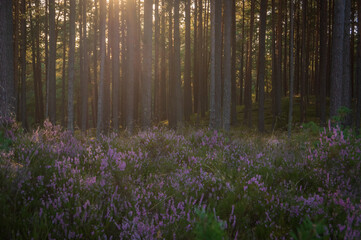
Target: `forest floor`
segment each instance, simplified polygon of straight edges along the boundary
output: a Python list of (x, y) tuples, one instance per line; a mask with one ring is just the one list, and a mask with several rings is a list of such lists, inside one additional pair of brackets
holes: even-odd
[(352, 131), (329, 125), (323, 129), (314, 124), (298, 126), (289, 140), (281, 128), (264, 135), (258, 134), (241, 126), (232, 129), (231, 134), (190, 127), (177, 132), (159, 126), (131, 136), (113, 133), (98, 140), (92, 137), (73, 136), (62, 128), (45, 122), (43, 127), (26, 134), (13, 121), (1, 119), (0, 132), (0, 239), (212, 239), (361, 239), (361, 139), (355, 136)]

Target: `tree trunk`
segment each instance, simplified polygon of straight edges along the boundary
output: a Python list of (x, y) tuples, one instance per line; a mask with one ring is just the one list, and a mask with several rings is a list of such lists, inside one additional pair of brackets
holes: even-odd
[(307, 18), (308, 2), (307, 0), (303, 0), (303, 10), (302, 8), (303, 14), (303, 19), (302, 24), (303, 22), (302, 31), (302, 64), (300, 90), (301, 90), (301, 94), (300, 115), (300, 121), (303, 122), (305, 121), (306, 113), (306, 102), (305, 98), (306, 92), (306, 83), (308, 76), (308, 61), (307, 57), (308, 53), (307, 43), (308, 45), (307, 31), (308, 27), (307, 26)]
[(127, 71), (127, 80), (128, 78), (126, 89), (127, 89), (126, 96), (126, 129), (129, 134), (133, 134), (134, 122), (134, 91), (135, 71), (134, 67), (135, 55), (135, 42), (136, 12), (136, 8), (134, 0), (127, 0), (128, 4), (128, 9), (127, 20), (128, 26), (127, 24), (128, 34), (128, 58), (127, 62), (128, 66)]
[(181, 78), (181, 72), (180, 51), (180, 42), (179, 21), (179, 4), (180, 4), (179, 0), (175, 0), (174, 5), (174, 75), (175, 83), (176, 116), (176, 123), (178, 128), (183, 127), (184, 111), (183, 98)]
[(186, 121), (190, 121), (190, 116), (192, 112), (192, 105), (191, 84), (191, 15), (190, 10), (191, 4), (191, 0), (186, 0), (185, 11), (185, 54), (184, 87), (184, 116)]
[[(347, 107), (345, 108), (351, 109), (352, 107), (351, 103), (352, 99), (351, 82), (351, 74), (350, 51), (350, 28), (351, 0), (346, 0), (345, 3), (345, 18), (344, 28), (343, 51), (343, 69), (342, 78), (343, 82), (342, 87), (342, 106)], [(344, 121), (344, 125), (349, 126), (352, 124), (352, 119), (351, 114), (347, 114), (345, 117)]]
[(259, 46), (258, 67), (258, 72), (257, 76), (259, 85), (259, 97), (258, 108), (259, 106), (258, 115), (258, 129), (260, 132), (264, 132), (264, 102), (265, 98), (264, 93), (264, 89), (265, 67), (265, 42), (266, 24), (267, 4), (267, 0), (261, 0), (260, 13), (260, 20), (259, 41)]
[(22, 0), (21, 3), (21, 42), (20, 51), (21, 73), (21, 99), (20, 104), (21, 108), (20, 113), (21, 111), (21, 117), (22, 127), (27, 130), (28, 128), (27, 116), (26, 101), (26, 64), (27, 66), (26, 59), (26, 48), (27, 44), (26, 23), (26, 0)]
[(342, 77), (343, 69), (343, 45), (344, 31), (345, 9), (345, 4), (344, 0), (335, 0), (334, 11), (334, 18), (332, 42), (332, 47), (331, 52), (332, 50), (331, 76), (330, 107), (330, 116), (332, 117), (337, 116), (339, 108), (341, 107), (342, 101), (342, 89), (343, 81)]
[(294, 78), (294, 51), (293, 47), (294, 43), (294, 5), (293, 0), (291, 0), (290, 3), (290, 38), (289, 55), (290, 61), (289, 68), (290, 66), (289, 77), (290, 81), (289, 88), (289, 104), (288, 125), (288, 138), (292, 137), (291, 136), (292, 125), (293, 111), (293, 106)]
[(75, 14), (76, 16), (75, 1), (77, 0), (70, 0), (70, 8), (69, 29), (69, 40), (68, 73), (68, 122), (67, 126), (70, 131), (74, 132), (74, 74), (75, 52)]
[(231, 95), (232, 100), (231, 111), (231, 123), (232, 125), (236, 125), (238, 121), (237, 120), (237, 108), (236, 110), (237, 102), (236, 79), (236, 52), (237, 48), (236, 43), (236, 0), (232, 0), (232, 32), (231, 30), (232, 38), (231, 43), (232, 51), (231, 72)]
[(99, 139), (103, 131), (104, 125), (103, 121), (104, 119), (104, 112), (103, 114), (104, 108), (103, 109), (104, 102), (103, 104), (104, 96), (104, 91), (105, 69), (105, 57), (106, 59), (105, 53), (106, 49), (105, 40), (106, 15), (106, 1), (104, 0), (100, 0), (100, 75), (98, 92), (97, 125), (97, 138)]
[[(231, 31), (232, 27), (232, 3), (230, 0), (226, 0), (224, 3), (224, 74), (223, 107), (223, 129), (228, 132), (230, 129), (231, 105), (231, 82), (232, 72), (231, 74), (232, 69), (231, 65), (232, 59), (231, 45), (232, 39), (232, 35)], [(251, 21), (251, 29), (253, 26), (252, 19)], [(254, 6), (253, 1), (252, 2), (252, 6)], [(250, 32), (252, 33), (252, 29)]]
[(88, 116), (88, 58), (87, 37), (87, 19), (86, 15), (87, 11), (87, 0), (81, 0), (83, 1), (82, 14), (83, 21), (82, 22), (83, 30), (82, 41), (83, 45), (82, 48), (83, 59), (82, 74), (83, 72), (82, 77), (81, 92), (82, 98), (81, 103), (82, 101), (81, 124), (81, 129), (83, 133), (87, 130)]
[[(356, 69), (357, 75), (356, 73), (357, 79), (357, 105), (356, 124), (356, 128), (359, 133), (359, 131), (361, 120), (361, 31), (357, 31), (358, 38), (357, 55), (357, 64)], [(358, 19), (361, 19), (361, 2), (359, 1), (357, 2), (358, 12)], [(358, 21), (358, 29), (361, 29), (361, 21)]]
[(252, 52), (253, 36), (254, 14), (255, 3), (254, 0), (252, 0), (251, 3), (251, 9), (250, 28), (250, 32), (247, 50), (247, 57), (246, 70), (245, 91), (245, 100), (244, 98), (245, 104), (244, 116), (245, 124), (247, 124), (249, 128), (250, 127), (252, 126), (252, 122), (251, 118), (252, 112)]
[(15, 99), (14, 80), (13, 47), (13, 29), (12, 0), (2, 0), (0, 3), (0, 61), (0, 115), (4, 117), (10, 117), (15, 110)]
[(142, 127), (144, 130), (151, 127), (152, 104), (152, 37), (153, 33), (152, 28), (153, 16), (152, 11), (153, 13), (153, 0), (145, 0), (144, 5), (144, 30), (143, 53), (143, 67), (142, 86), (141, 84), (142, 92)]
[(328, 40), (327, 35), (327, 23), (328, 19), (327, 14), (327, 0), (320, 0), (320, 31), (319, 29), (320, 35), (320, 45), (319, 43), (320, 49), (319, 48), (320, 53), (319, 74), (319, 82), (320, 92), (319, 90), (320, 98), (320, 117), (321, 125), (325, 125), (326, 121), (326, 89), (327, 67), (327, 52), (328, 48), (327, 44), (330, 44), (326, 41)]
[(49, 89), (48, 94), (49, 94), (48, 98), (49, 102), (48, 104), (49, 110), (49, 118), (51, 123), (55, 125), (56, 123), (56, 39), (55, 32), (56, 34), (55, 23), (55, 0), (49, 0)]
[(61, 119), (61, 125), (64, 126), (65, 126), (65, 118), (66, 108), (65, 103), (65, 90), (66, 70), (66, 46), (67, 30), (66, 25), (67, 27), (67, 20), (66, 22), (67, 16), (67, 10), (66, 12), (67, 6), (67, 2), (68, 1), (64, 0), (63, 9), (64, 7), (64, 13), (63, 32), (63, 52), (62, 71), (62, 100)]
[(113, 112), (112, 115), (113, 117), (112, 122), (113, 126), (113, 131), (118, 131), (119, 127), (119, 108), (120, 98), (119, 94), (120, 88), (120, 61), (119, 57), (120, 53), (119, 44), (120, 39), (119, 32), (120, 31), (119, 26), (119, 2), (120, 1), (116, 0), (114, 2), (113, 25), (113, 30), (112, 28), (113, 33), (112, 50), (112, 81), (113, 99), (112, 103), (113, 109), (112, 107)]

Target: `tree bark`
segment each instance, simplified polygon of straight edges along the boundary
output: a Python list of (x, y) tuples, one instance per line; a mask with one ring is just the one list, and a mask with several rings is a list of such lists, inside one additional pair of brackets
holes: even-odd
[(327, 0), (320, 0), (320, 40), (319, 44), (320, 48), (319, 49), (320, 53), (319, 74), (319, 88), (320, 100), (320, 117), (321, 125), (325, 125), (326, 121), (326, 89), (327, 67), (327, 52), (328, 48), (327, 27), (327, 23), (328, 19), (327, 14)]
[(191, 4), (191, 0), (186, 0), (185, 4), (185, 54), (184, 87), (184, 117), (186, 121), (190, 121), (190, 116), (192, 112), (192, 105), (191, 84), (191, 15), (190, 10)]
[(331, 52), (332, 50), (331, 76), (330, 107), (330, 116), (333, 117), (338, 115), (338, 111), (342, 104), (342, 89), (343, 81), (342, 77), (343, 69), (343, 44), (344, 30), (345, 8), (345, 4), (344, 0), (335, 0), (334, 7), (334, 19), (332, 39), (332, 47)]
[(69, 46), (68, 67), (68, 122), (67, 126), (70, 131), (74, 133), (74, 74), (75, 52), (75, 14), (76, 16), (75, 1), (77, 0), (70, 0), (70, 8), (69, 29)]
[(12, 4), (12, 0), (4, 0), (0, 2), (0, 62), (0, 115), (4, 117), (11, 117), (15, 110), (15, 94), (14, 83), (13, 44), (13, 25)]
[(264, 102), (265, 98), (264, 93), (264, 89), (265, 67), (265, 42), (266, 24), (267, 4), (267, 0), (261, 0), (260, 13), (260, 20), (259, 41), (259, 46), (258, 67), (258, 72), (257, 76), (259, 85), (259, 97), (258, 108), (259, 106), (258, 115), (258, 129), (260, 132), (264, 132)]
[(49, 60), (49, 89), (48, 94), (49, 94), (48, 98), (49, 102), (48, 104), (49, 110), (49, 118), (51, 123), (55, 125), (56, 123), (56, 40), (55, 17), (55, 0), (49, 0)]
[(129, 134), (133, 134), (134, 122), (134, 91), (135, 71), (134, 67), (135, 57), (135, 38), (136, 32), (135, 34), (136, 20), (136, 8), (134, 0), (127, 0), (128, 6), (127, 22), (128, 24), (127, 28), (128, 30), (128, 58), (127, 65), (128, 63), (127, 74), (128, 79), (126, 89), (127, 89), (126, 96), (126, 129)]
[(105, 58), (106, 58), (105, 54), (106, 50), (105, 39), (106, 15), (106, 1), (104, 0), (100, 0), (100, 75), (98, 92), (97, 125), (97, 136), (98, 140), (100, 138), (103, 131), (104, 125), (103, 120), (104, 122), (104, 107), (103, 109), (104, 101), (103, 103), (104, 97), (104, 91), (105, 69)]
[(112, 122), (113, 126), (113, 131), (118, 131), (119, 127), (119, 105), (120, 99), (119, 95), (120, 87), (120, 61), (119, 57), (120, 53), (119, 43), (120, 39), (119, 32), (120, 31), (119, 26), (119, 2), (120, 1), (116, 0), (114, 2), (113, 23), (113, 27), (112, 32), (113, 30), (112, 53), (112, 83), (113, 99), (112, 103), (113, 109), (112, 107), (113, 112), (112, 115), (113, 117)]
[(142, 126), (143, 130), (147, 129), (151, 127), (152, 105), (152, 45), (152, 40), (153, 32), (152, 30), (153, 26), (152, 21), (153, 23), (153, 0), (145, 0), (144, 5), (144, 30), (143, 53), (143, 65), (142, 88), (142, 109), (143, 107), (142, 114)]
[[(228, 132), (230, 129), (231, 105), (231, 79), (232, 75), (231, 70), (232, 72), (231, 65), (232, 58), (231, 45), (232, 35), (231, 31), (232, 27), (232, 5), (231, 1), (227, 0), (224, 3), (224, 78), (223, 101), (223, 107), (222, 111), (223, 119), (223, 129)], [(251, 21), (251, 28), (253, 27), (252, 20)], [(252, 34), (252, 29), (251, 32)]]
[(246, 69), (245, 90), (245, 100), (244, 98), (245, 104), (244, 116), (245, 124), (247, 124), (249, 128), (250, 127), (252, 126), (252, 119), (251, 121), (252, 115), (252, 63), (252, 52), (253, 36), (254, 14), (255, 3), (254, 0), (252, 0), (251, 3), (251, 13), (250, 24), (250, 28), (249, 32), (250, 32), (247, 50), (247, 58)]
[(26, 67), (27, 63), (26, 62), (26, 48), (27, 44), (26, 23), (26, 0), (22, 0), (21, 3), (21, 41), (20, 52), (21, 74), (21, 97), (20, 104), (21, 108), (20, 113), (21, 111), (21, 117), (22, 127), (28, 131), (27, 113), (26, 103), (27, 105), (26, 97)]
[(289, 77), (290, 81), (289, 88), (289, 104), (288, 125), (288, 138), (292, 137), (291, 136), (292, 127), (293, 111), (293, 106), (294, 80), (294, 48), (293, 50), (294, 42), (294, 5), (293, 0), (291, 0), (290, 3), (290, 36), (289, 55), (290, 61), (289, 68), (290, 66)]

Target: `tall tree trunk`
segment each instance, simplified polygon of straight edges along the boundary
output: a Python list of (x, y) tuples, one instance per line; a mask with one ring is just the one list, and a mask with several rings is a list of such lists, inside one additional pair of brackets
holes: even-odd
[(152, 37), (153, 33), (152, 29), (153, 15), (153, 0), (145, 0), (144, 5), (144, 30), (143, 53), (143, 67), (142, 86), (141, 84), (142, 92), (142, 97), (141, 95), (142, 103), (142, 128), (147, 129), (151, 126), (152, 104), (152, 44)]
[(301, 89), (301, 94), (300, 115), (300, 121), (304, 123), (306, 116), (306, 102), (305, 98), (306, 92), (306, 83), (308, 76), (308, 61), (307, 57), (308, 53), (308, 49), (307, 44), (308, 46), (307, 31), (308, 27), (307, 26), (307, 18), (308, 4), (308, 0), (303, 0), (303, 7), (302, 12), (303, 10), (302, 33), (302, 60), (301, 81), (301, 85), (300, 83)]
[(215, 84), (215, 52), (216, 48), (215, 41), (216, 36), (215, 31), (215, 10), (216, 10), (215, 6), (216, 0), (211, 0), (211, 41), (210, 70), (210, 114), (209, 127), (212, 129), (216, 128), (215, 127), (215, 120), (216, 116), (215, 105), (215, 89), (216, 91)]
[(103, 131), (104, 125), (103, 120), (104, 122), (104, 107), (103, 109), (104, 101), (104, 91), (105, 69), (105, 62), (106, 54), (105, 56), (106, 50), (105, 39), (106, 17), (106, 1), (104, 0), (100, 0), (100, 75), (98, 93), (97, 124), (97, 136), (98, 140), (100, 138)]
[[(352, 107), (351, 103), (352, 99), (351, 82), (350, 49), (350, 28), (351, 0), (346, 0), (345, 3), (345, 17), (344, 28), (343, 51), (343, 69), (342, 78), (343, 82), (342, 87), (342, 106), (346, 107), (349, 109), (353, 108)], [(349, 127), (352, 123), (352, 119), (351, 114), (347, 114), (344, 120), (344, 124)]]
[[(359, 133), (359, 131), (361, 120), (361, 31), (357, 31), (358, 40), (357, 53), (357, 64), (356, 69), (357, 75), (356, 73), (357, 81), (357, 104), (356, 123), (356, 128)], [(358, 19), (361, 19), (361, 2), (359, 1), (357, 2), (358, 12)], [(361, 21), (358, 21), (358, 29), (361, 29)]]
[(76, 16), (75, 1), (77, 0), (70, 0), (70, 8), (69, 29), (69, 46), (68, 67), (68, 122), (67, 126), (70, 131), (74, 132), (74, 74), (75, 52), (75, 14)]
[(237, 108), (236, 110), (237, 102), (236, 79), (236, 53), (237, 49), (236, 42), (236, 0), (232, 0), (232, 28), (231, 32), (232, 36), (231, 44), (232, 50), (231, 73), (231, 96), (232, 100), (231, 109), (231, 124), (236, 125), (238, 121), (237, 120)]
[(160, 40), (161, 48), (161, 65), (160, 69), (161, 71), (160, 78), (161, 76), (160, 85), (160, 119), (163, 120), (167, 118), (167, 96), (166, 91), (167, 87), (166, 74), (167, 70), (166, 63), (166, 41), (165, 43), (166, 32), (165, 15), (166, 11), (165, 0), (162, 0), (162, 4), (161, 27), (162, 31)]
[(293, 0), (291, 0), (290, 3), (290, 34), (289, 57), (290, 61), (289, 68), (290, 66), (289, 77), (290, 81), (289, 88), (289, 104), (288, 125), (288, 138), (292, 137), (291, 136), (292, 125), (293, 111), (293, 106), (294, 78), (294, 51), (293, 47), (294, 43), (294, 5)]
[[(13, 5), (14, 10), (13, 33), (14, 37), (13, 42), (13, 57), (14, 81), (14, 93), (15, 99), (14, 104), (14, 109), (15, 116), (17, 121), (20, 121), (20, 110), (19, 103), (20, 105), (19, 88), (20, 84), (19, 73), (19, 24), (19, 15), (20, 17), (19, 10), (19, 1), (13, 1), (14, 7)], [(4, 5), (2, 9), (6, 10)], [(6, 23), (3, 26), (7, 27)], [(7, 44), (3, 45), (1, 46), (7, 46), (5, 45)], [(5, 94), (1, 96), (6, 96)], [(7, 55), (3, 55), (1, 56), (5, 56)], [(3, 13), (6, 14), (6, 12)], [(8, 20), (10, 19), (5, 19)]]
[(258, 108), (259, 106), (258, 115), (258, 129), (260, 132), (264, 132), (264, 102), (265, 98), (264, 93), (264, 89), (265, 67), (265, 42), (266, 24), (267, 4), (267, 0), (261, 0), (260, 13), (260, 20), (259, 41), (259, 46), (258, 67), (258, 72), (257, 76), (259, 85), (259, 97)]
[(49, 109), (49, 117), (50, 121), (52, 124), (56, 124), (56, 66), (56, 42), (55, 15), (55, 0), (49, 0), (49, 89), (48, 93), (49, 95), (48, 97), (49, 101), (48, 105)]
[(97, 125), (97, 113), (98, 93), (98, 52), (97, 48), (99, 39), (98, 36), (98, 0), (95, 0), (94, 3), (94, 21), (93, 19), (94, 24), (94, 28), (93, 39), (94, 37), (93, 44), (93, 79), (94, 83), (92, 103), (93, 107), (93, 124), (95, 129)]
[(21, 119), (22, 125), (24, 129), (28, 129), (27, 115), (26, 102), (26, 64), (27, 66), (26, 59), (26, 48), (27, 44), (26, 23), (26, 0), (22, 0), (21, 3), (21, 42), (20, 51), (21, 73), (21, 104), (20, 102), (21, 110)]
[(319, 81), (320, 109), (320, 117), (321, 125), (325, 125), (326, 121), (326, 93), (327, 63), (327, 52), (328, 48), (327, 27), (327, 23), (328, 19), (327, 14), (327, 0), (320, 0), (320, 31), (319, 29), (320, 35), (320, 42), (319, 46), (320, 46), (319, 52), (320, 50), (319, 77)]
[(63, 9), (64, 7), (64, 12), (63, 31), (63, 52), (62, 71), (62, 100), (61, 119), (61, 125), (64, 126), (65, 126), (65, 115), (66, 111), (65, 100), (65, 90), (66, 70), (66, 46), (67, 34), (67, 30), (66, 25), (67, 27), (67, 20), (66, 22), (67, 16), (67, 2), (68, 1), (64, 0)]
[(160, 90), (161, 92), (160, 85), (160, 73), (159, 69), (160, 63), (159, 65), (160, 53), (160, 27), (159, 6), (159, 0), (155, 0), (155, 4), (154, 19), (155, 19), (154, 24), (154, 49), (155, 53), (154, 60), (154, 106), (153, 111), (154, 109), (154, 114), (153, 121), (154, 119), (157, 123), (160, 119)]
[(191, 6), (191, 0), (186, 0), (185, 11), (185, 54), (184, 87), (184, 116), (186, 121), (190, 121), (190, 116), (192, 112), (192, 105), (191, 84), (191, 14), (190, 10)]
[(169, 57), (168, 62), (169, 66), (168, 87), (168, 106), (167, 111), (168, 109), (168, 115), (169, 125), (172, 129), (176, 127), (176, 110), (175, 112), (176, 107), (175, 98), (174, 69), (174, 63), (173, 34), (173, 16), (172, 12), (174, 0), (170, 0), (172, 1), (168, 1), (169, 22), (168, 25), (169, 23), (168, 50)]
[(35, 108), (35, 122), (36, 124), (40, 124), (40, 119), (39, 121), (40, 116), (39, 111), (40, 111), (39, 106), (39, 96), (37, 84), (38, 84), (37, 65), (36, 59), (37, 59), (36, 55), (35, 30), (33, 21), (32, 7), (31, 2), (28, 2), (29, 4), (30, 25), (31, 47), (32, 57), (33, 77), (34, 88)]
[(81, 92), (82, 98), (81, 103), (82, 101), (81, 122), (81, 129), (83, 133), (87, 130), (88, 116), (88, 58), (87, 37), (87, 19), (86, 15), (87, 11), (87, 0), (82, 0), (83, 5), (82, 10), (82, 17), (83, 21), (82, 22), (83, 29), (82, 44), (83, 42), (82, 52), (83, 56), (82, 77)]
[(199, 42), (198, 35), (198, 26), (197, 28), (198, 20), (198, 0), (194, 0), (194, 19), (193, 24), (194, 22), (193, 29), (194, 36), (193, 41), (193, 79), (192, 77), (193, 83), (193, 107), (194, 113), (198, 113), (198, 97), (199, 99), (198, 90), (198, 72), (199, 74), (198, 67), (198, 40)]
[(120, 53), (119, 43), (120, 39), (119, 32), (120, 31), (119, 26), (119, 0), (115, 0), (114, 2), (113, 25), (113, 30), (112, 28), (113, 33), (112, 50), (112, 81), (113, 99), (112, 103), (113, 109), (112, 107), (113, 112), (112, 115), (113, 117), (112, 122), (113, 126), (113, 131), (118, 131), (119, 127), (119, 108), (120, 98), (119, 94), (120, 88), (120, 61), (119, 57)]
[(241, 44), (240, 63), (240, 102), (239, 100), (240, 105), (243, 105), (244, 101), (243, 100), (244, 92), (243, 88), (244, 82), (244, 52), (245, 38), (246, 40), (245, 33), (245, 0), (242, 0), (242, 27)]
[[(231, 65), (232, 59), (231, 45), (232, 37), (231, 28), (232, 30), (232, 2), (228, 0), (224, 1), (224, 74), (223, 107), (223, 128), (226, 132), (230, 130), (231, 105), (231, 82), (232, 72), (231, 74), (232, 69)], [(251, 21), (251, 29), (253, 26), (252, 19)], [(253, 1), (252, 2), (252, 6), (254, 6)], [(252, 33), (252, 29), (250, 32)]]
[(330, 108), (330, 116), (333, 117), (337, 115), (342, 103), (342, 89), (343, 81), (342, 77), (343, 69), (343, 45), (344, 31), (345, 9), (345, 4), (344, 0), (335, 0), (334, 11), (334, 18), (332, 42), (332, 52), (331, 75)]
[(127, 71), (127, 77), (128, 79), (126, 89), (127, 89), (126, 96), (126, 128), (128, 133), (132, 134), (134, 126), (134, 91), (135, 71), (134, 67), (135, 57), (135, 40), (136, 32), (135, 34), (136, 20), (136, 8), (134, 0), (127, 0), (128, 4), (128, 9), (127, 20), (128, 26), (127, 24), (128, 34), (128, 58), (127, 62), (128, 66)]
[(252, 126), (252, 122), (251, 118), (252, 112), (252, 52), (253, 36), (254, 14), (255, 3), (254, 0), (252, 0), (251, 3), (251, 13), (250, 24), (250, 28), (249, 32), (250, 32), (247, 50), (247, 57), (246, 70), (245, 91), (245, 100), (244, 98), (245, 104), (244, 116), (245, 124), (246, 124), (250, 127)]
[(15, 107), (15, 99), (14, 80), (13, 47), (13, 29), (12, 0), (4, 0), (0, 2), (0, 62), (0, 115), (4, 117), (10, 117), (14, 113)]
[(178, 128), (183, 127), (184, 121), (184, 112), (183, 97), (181, 78), (181, 71), (180, 50), (180, 42), (179, 21), (179, 8), (180, 0), (175, 0), (174, 5), (174, 63), (175, 87), (176, 109), (176, 123)]

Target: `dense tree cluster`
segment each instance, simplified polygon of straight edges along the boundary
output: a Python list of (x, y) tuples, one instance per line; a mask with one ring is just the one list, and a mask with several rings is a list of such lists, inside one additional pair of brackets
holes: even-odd
[[(350, 114), (347, 110), (343, 124), (360, 126), (361, 108), (361, 37), (360, 24), (361, 6), (360, 1), (342, 0), (320, 0), (316, 1), (300, 0), (285, 1), (277, 0), (109, 0), (1, 0), (0, 5), (0, 85), (1, 115), (7, 116), (13, 111), (25, 129), (40, 123), (47, 117), (53, 123), (60, 123), (72, 131), (77, 127), (83, 132), (96, 127), (98, 135), (109, 130), (118, 131), (121, 127), (131, 133), (137, 125), (145, 129), (166, 119), (171, 128), (182, 127), (191, 120), (200, 123), (208, 119), (210, 128), (229, 130), (231, 125), (239, 123), (238, 110), (243, 109), (245, 125), (252, 127), (255, 121), (253, 111), (258, 110), (258, 131), (265, 131), (265, 99), (272, 99), (273, 128), (285, 112), (282, 108), (282, 98), (289, 97), (289, 130), (292, 125), (293, 100), (300, 114), (295, 119), (301, 122), (308, 121), (307, 108), (312, 104), (316, 104), (317, 114), (322, 125), (327, 118), (339, 115), (340, 109), (352, 109)], [(315, 103), (310, 96), (315, 96)], [(237, 107), (244, 104), (244, 109)]]

